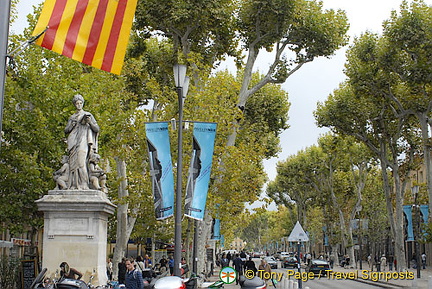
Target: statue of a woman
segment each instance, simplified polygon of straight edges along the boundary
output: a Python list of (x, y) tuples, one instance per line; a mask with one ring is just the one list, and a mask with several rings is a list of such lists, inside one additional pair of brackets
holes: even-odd
[(77, 110), (69, 119), (64, 133), (69, 134), (67, 140), (69, 159), (69, 170), (68, 189), (72, 189), (85, 190), (89, 189), (89, 173), (87, 165), (90, 153), (93, 152), (97, 153), (97, 140), (99, 131), (99, 127), (95, 119), (92, 114), (83, 110), (84, 100), (82, 96), (78, 94), (73, 97), (73, 103)]

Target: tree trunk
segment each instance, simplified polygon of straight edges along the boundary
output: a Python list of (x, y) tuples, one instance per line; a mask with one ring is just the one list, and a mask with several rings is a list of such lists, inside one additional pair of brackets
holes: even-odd
[[(192, 252), (193, 250), (193, 243), (197, 240), (193, 240), (192, 236), (194, 229), (194, 220), (189, 218), (188, 219), (188, 224), (186, 232), (185, 250), (186, 252), (185, 257), (187, 261), (188, 264), (192, 265), (193, 261), (193, 254), (191, 251), (191, 239), (192, 241)], [(192, 266), (190, 266), (188, 267), (192, 268)]]
[(382, 152), (380, 156), (381, 170), (383, 178), (383, 184), (386, 200), (386, 204), (389, 222), (391, 230), (395, 243), (395, 255), (397, 262), (399, 271), (404, 271), (406, 268), (406, 262), (404, 242), (403, 226), (404, 222), (403, 218), (402, 201), (400, 186), (395, 184), (400, 180), (398, 174), (398, 169), (393, 167), (392, 171), (395, 185), (395, 210), (393, 210), (393, 200), (391, 197), (392, 191), (389, 179), (387, 173), (387, 169), (386, 162), (387, 158), (385, 152)]
[(205, 216), (203, 221), (196, 222), (198, 223), (199, 237), (199, 239), (197, 243), (198, 249), (198, 256), (197, 269), (198, 273), (205, 272), (207, 275), (209, 272), (210, 265), (207, 259), (206, 248), (207, 250), (206, 246), (211, 237), (211, 229), (213, 222), (212, 223), (212, 218), (206, 211)]
[(127, 244), (134, 225), (137, 218), (132, 217), (128, 217), (128, 203), (126, 202), (122, 203), (122, 199), (129, 195), (127, 188), (128, 184), (127, 183), (126, 165), (125, 161), (120, 159), (116, 157), (117, 172), (118, 178), (120, 181), (118, 192), (118, 196), (119, 202), (117, 209), (117, 221), (116, 240), (116, 244), (113, 259), (113, 274), (114, 278), (118, 278), (118, 264), (125, 255)]
[(349, 269), (350, 268), (354, 268), (354, 264), (356, 264), (356, 260), (355, 257), (353, 240), (352, 233), (352, 229), (350, 225), (348, 227), (348, 237), (347, 254), (350, 259)]
[(395, 187), (395, 217), (395, 245), (396, 253), (404, 256), (397, 256), (398, 268), (400, 270), (406, 270), (405, 248), (404, 231), (403, 200), (403, 187), (401, 184), (401, 180), (399, 174), (399, 169), (395, 169), (393, 172), (393, 176), (395, 183), (394, 187)]
[(424, 162), (426, 169), (427, 189), (428, 193), (429, 205), (429, 224), (432, 220), (432, 214), (431, 216), (432, 208), (432, 177), (431, 148), (429, 135), (428, 118), (425, 113), (417, 113), (417, 118), (419, 119), (422, 137), (422, 141), (424, 156)]

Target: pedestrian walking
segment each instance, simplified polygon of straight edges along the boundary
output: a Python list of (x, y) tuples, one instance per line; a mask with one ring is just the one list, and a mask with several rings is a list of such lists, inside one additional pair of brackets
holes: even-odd
[(148, 254), (146, 254), (143, 261), (144, 262), (145, 268), (152, 268), (152, 261)]
[(141, 256), (137, 256), (137, 257), (134, 263), (135, 263), (135, 268), (140, 271), (142, 272), (145, 268), (145, 263), (144, 265), (143, 258)]
[(166, 255), (163, 255), (159, 262), (160, 264), (160, 270), (161, 272), (165, 272), (167, 268), (167, 265), (168, 261), (165, 256)]
[(389, 255), (388, 259), (387, 257), (387, 261), (389, 268), (389, 270), (392, 271), (394, 262), (394, 258), (393, 255)]
[(189, 272), (189, 267), (187, 263), (186, 264), (186, 259), (187, 258), (183, 257), (181, 259), (181, 269), (180, 267), (181, 272), (181, 276), (183, 276)]
[(417, 264), (418, 266), (417, 262), (417, 258), (416, 254), (413, 254), (411, 260), (411, 266), (413, 269), (417, 269)]
[(228, 267), (230, 263), (233, 258), (233, 257), (229, 251), (227, 254), (228, 263)]
[(257, 269), (255, 265), (255, 263), (252, 259), (252, 257), (249, 257), (248, 261), (245, 262), (245, 269), (244, 267), (245, 272), (248, 271), (253, 271), (255, 276), (257, 272)]
[(237, 274), (236, 285), (240, 284), (239, 283), (239, 278), (242, 274), (243, 270), (243, 262), (239, 255), (240, 254), (236, 254), (234, 259), (233, 262), (234, 269), (236, 270)]
[(242, 260), (243, 264), (243, 269), (245, 266), (245, 264), (247, 260), (247, 256), (245, 252), (243, 250), (239, 253), (241, 254), (239, 255)]
[(135, 268), (133, 259), (126, 259), (125, 263), (127, 270), (125, 281), (126, 288), (129, 289), (144, 289), (144, 282), (143, 280), (141, 271)]
[[(270, 280), (271, 278), (271, 268), (270, 266), (265, 259), (261, 259), (261, 264), (260, 264), (258, 269), (261, 275), (257, 276), (259, 277), (265, 281), (267, 287), (268, 280)], [(275, 286), (274, 283), (273, 285)]]
[(367, 260), (367, 261), (369, 265), (369, 268), (372, 272), (373, 270), (373, 263), (371, 255), (368, 255)]
[(173, 275), (174, 267), (174, 259), (173, 255), (171, 255), (169, 256), (168, 265), (170, 273), (170, 275)]
[(385, 271), (387, 262), (387, 260), (385, 256), (385, 254), (383, 254), (380, 260), (380, 267), (381, 271)]
[(126, 259), (127, 258), (123, 257), (121, 262), (119, 263), (118, 264), (118, 278), (119, 284), (125, 284), (125, 279), (127, 270), (126, 265)]
[(226, 253), (223, 253), (221, 259), (221, 268), (227, 267), (229, 265), (229, 261), (225, 254)]
[(310, 265), (312, 257), (310, 253), (307, 253), (306, 256), (306, 260), (308, 267)]
[(422, 263), (423, 269), (426, 269), (426, 255), (424, 251), (423, 254), (421, 256)]
[(108, 258), (106, 267), (107, 271), (108, 282), (109, 281), (113, 280), (112, 279), (113, 273), (113, 268), (112, 259), (110, 258)]

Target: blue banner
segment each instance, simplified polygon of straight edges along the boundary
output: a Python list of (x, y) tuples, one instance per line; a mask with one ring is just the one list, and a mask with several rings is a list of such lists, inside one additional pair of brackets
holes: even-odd
[(211, 170), (215, 136), (217, 123), (210, 123), (199, 122), (194, 123), (193, 140), (193, 149), (186, 188), (185, 209), (185, 215), (194, 219), (200, 220), (204, 220), (204, 215)]
[(213, 219), (213, 226), (212, 239), (215, 240), (220, 240), (220, 219)]
[(428, 217), (429, 213), (428, 209), (428, 205), (420, 205), (420, 210), (422, 218), (423, 217), (422, 219), (423, 223), (428, 224)]
[(161, 220), (173, 215), (174, 209), (174, 181), (172, 163), (170, 149), (170, 144), (168, 130), (168, 122), (154, 122), (145, 124), (146, 133), (149, 155), (150, 173), (152, 180), (152, 190), (154, 198), (155, 214), (157, 220)]
[(414, 241), (413, 227), (412, 218), (412, 206), (410, 205), (405, 205), (403, 206), (403, 210), (405, 217), (405, 221), (407, 233), (407, 240), (405, 241)]

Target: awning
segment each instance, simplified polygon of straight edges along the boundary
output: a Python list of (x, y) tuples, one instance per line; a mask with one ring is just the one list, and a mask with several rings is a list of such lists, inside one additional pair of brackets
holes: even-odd
[(13, 242), (8, 241), (0, 240), (0, 248), (12, 248), (13, 246)]

